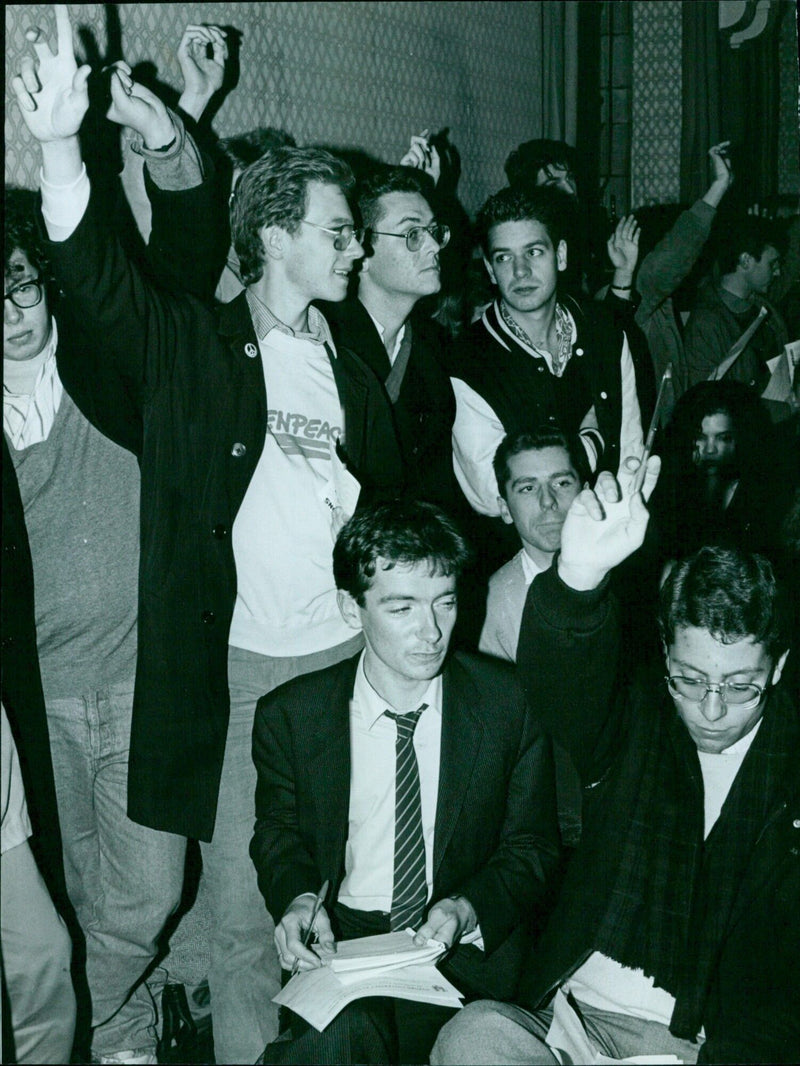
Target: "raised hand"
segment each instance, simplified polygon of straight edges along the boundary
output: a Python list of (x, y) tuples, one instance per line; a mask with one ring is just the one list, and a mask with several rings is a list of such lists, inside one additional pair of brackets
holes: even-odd
[(617, 479), (609, 472), (601, 472), (594, 489), (585, 489), (573, 501), (562, 529), (558, 573), (564, 582), (575, 589), (586, 590), (597, 587), (608, 572), (637, 550), (643, 542), (649, 518), (645, 502), (650, 496), (656, 484), (660, 470), (660, 458), (649, 456), (641, 492), (634, 492), (639, 458), (630, 457), (623, 462)]
[[(198, 121), (210, 98), (223, 86), (228, 50), (224, 32), (220, 27), (189, 24), (184, 31), (176, 53), (184, 81), (184, 87), (180, 105)], [(211, 55), (207, 54), (210, 45)]]
[(130, 127), (141, 135), (147, 148), (154, 149), (164, 147), (175, 138), (175, 129), (168, 111), (162, 101), (147, 88), (132, 80), (130, 68), (124, 62), (120, 61), (114, 64), (110, 79), (111, 105), (107, 113), (107, 117), (118, 124)]
[(441, 161), (438, 151), (428, 140), (429, 130), (425, 129), (418, 135), (412, 135), (409, 149), (400, 161), (400, 166), (408, 166), (422, 170), (430, 176), (437, 185), (441, 174)]
[(632, 275), (637, 263), (640, 228), (634, 215), (621, 217), (607, 244), (608, 253), (614, 268), (627, 270)]
[(36, 26), (26, 30), (26, 38), (32, 45), (36, 60), (31, 56), (22, 57), (19, 74), (12, 78), (11, 86), (26, 124), (35, 138), (42, 144), (66, 140), (77, 135), (89, 105), (87, 82), (92, 69), (87, 65), (77, 67), (67, 4), (54, 4), (57, 31), (57, 53), (53, 52), (44, 39), (44, 32)]
[(711, 160), (713, 171), (713, 179), (714, 183), (724, 184), (726, 189), (733, 183), (733, 173), (732, 168), (728, 154), (728, 150), (730, 146), (730, 141), (725, 141), (711, 147), (708, 152), (709, 159)]

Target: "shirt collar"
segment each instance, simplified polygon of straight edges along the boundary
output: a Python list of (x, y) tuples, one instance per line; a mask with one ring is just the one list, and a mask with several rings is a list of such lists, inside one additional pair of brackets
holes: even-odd
[(535, 577), (544, 572), (527, 553), (523, 547), (520, 553), (524, 578), (527, 585), (530, 585)]
[(524, 348), (536, 357), (543, 358), (552, 372), (560, 377), (569, 359), (577, 337), (575, 321), (569, 310), (563, 305), (557, 302), (555, 308), (555, 317), (557, 333), (559, 341), (559, 350), (555, 355), (544, 349), (536, 346), (525, 331), (516, 321), (507, 309), (502, 298), (498, 298), (495, 305), (497, 318), (502, 328)]
[[(364, 667), (365, 652), (362, 652), (357, 669), (352, 700), (352, 713), (364, 729), (371, 730), (381, 719), (387, 709), (404, 714), (409, 708), (399, 712), (378, 694), (367, 678)], [(440, 674), (431, 680), (425, 692), (416, 705), (427, 704), (427, 711), (433, 711), (441, 716), (442, 710), (442, 675)]]
[(335, 350), (327, 321), (317, 307), (312, 304), (308, 309), (308, 332), (296, 331), (277, 318), (270, 309), (256, 294), (251, 287), (246, 289), (246, 298), (258, 340), (262, 343), (273, 328), (285, 334), (300, 339), (309, 340), (313, 343), (327, 345), (335, 356)]
[[(401, 346), (406, 330), (406, 324), (404, 323), (398, 333), (392, 353), (387, 353), (391, 364), (394, 365), (396, 358)], [(382, 344), (385, 342), (385, 328), (372, 314), (369, 310), (365, 307), (379, 334)]]

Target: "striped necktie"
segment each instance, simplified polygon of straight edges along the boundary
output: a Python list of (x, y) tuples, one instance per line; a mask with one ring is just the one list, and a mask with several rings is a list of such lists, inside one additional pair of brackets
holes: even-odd
[(390, 926), (392, 930), (404, 929), (408, 926), (417, 929), (423, 920), (427, 899), (426, 863), (422, 823), (419, 773), (413, 738), (417, 722), (428, 704), (423, 704), (415, 711), (402, 715), (386, 710), (386, 715), (395, 721), (397, 729), (396, 752), (395, 819), (394, 872)]

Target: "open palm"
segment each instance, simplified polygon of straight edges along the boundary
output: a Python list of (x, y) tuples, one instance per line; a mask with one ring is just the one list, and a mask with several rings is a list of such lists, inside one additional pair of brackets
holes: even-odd
[(91, 69), (87, 66), (77, 67), (74, 51), (71, 26), (67, 5), (55, 4), (54, 8), (57, 30), (57, 53), (53, 52), (44, 40), (41, 29), (31, 28), (26, 33), (26, 37), (31, 43), (36, 56), (36, 61), (30, 56), (23, 57), (20, 67), (20, 73), (12, 79), (11, 85), (26, 124), (36, 139), (43, 143), (65, 139), (77, 134), (89, 105), (87, 82)]

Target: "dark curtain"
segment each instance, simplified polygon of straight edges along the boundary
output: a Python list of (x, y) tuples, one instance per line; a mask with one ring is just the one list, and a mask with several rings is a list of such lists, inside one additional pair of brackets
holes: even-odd
[(693, 0), (684, 0), (682, 7), (682, 110), (680, 192), (682, 203), (692, 203), (708, 189), (708, 148), (724, 139), (720, 134), (720, 53), (724, 45), (718, 34), (718, 3), (698, 3)]
[(683, 103), (681, 149), (681, 200), (691, 203), (707, 190), (710, 175), (706, 155), (709, 146), (724, 140), (731, 140), (731, 154), (736, 176), (734, 195), (739, 204), (762, 203), (777, 193), (779, 97), (778, 19), (773, 20), (759, 36), (734, 49), (718, 29), (718, 4), (684, 0), (682, 7), (682, 57)]

